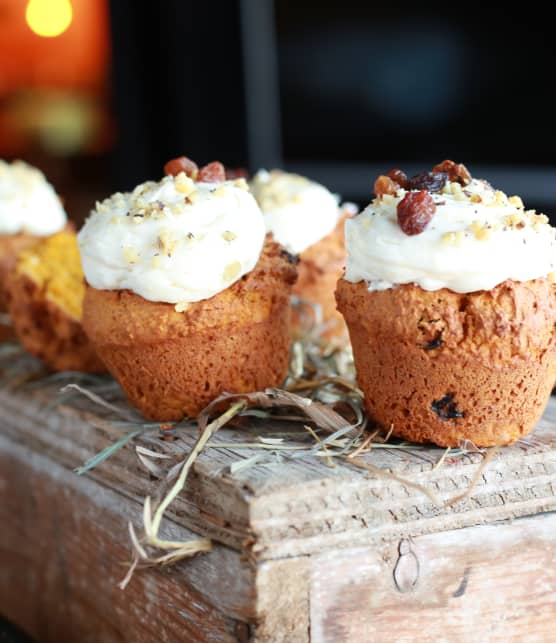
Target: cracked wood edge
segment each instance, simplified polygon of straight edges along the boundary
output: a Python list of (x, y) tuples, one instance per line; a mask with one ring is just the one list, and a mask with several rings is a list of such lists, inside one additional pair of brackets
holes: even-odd
[[(449, 509), (441, 509), (420, 492), (395, 482), (374, 477), (343, 465), (332, 470), (322, 464), (303, 460), (274, 467), (254, 467), (241, 476), (233, 477), (226, 473), (229, 465), (240, 456), (232, 450), (209, 449), (195, 464), (187, 489), (170, 509), (169, 516), (178, 523), (241, 551), (247, 550), (257, 561), (308, 554), (334, 547), (363, 546), (403, 537), (501, 520), (556, 509), (556, 401), (552, 399), (534, 435), (522, 443), (503, 449), (490, 463), (470, 497)], [(114, 437), (83, 422), (75, 412), (68, 415), (46, 409), (29, 395), (11, 395), (0, 390), (0, 408), (3, 412), (2, 427), (12, 438), (39, 452), (45, 451), (58, 462), (71, 468), (113, 441)], [(376, 466), (389, 467), (399, 474), (428, 487), (443, 501), (469, 486), (480, 460), (471, 458), (432, 471), (432, 463), (441, 449), (419, 451), (421, 460), (409, 459), (409, 463), (382, 452), (367, 455)], [(92, 478), (137, 500), (152, 492), (153, 484), (139, 464), (132, 448), (124, 448), (92, 472)], [(195, 435), (185, 435), (181, 444), (182, 449), (194, 441)], [(392, 465), (400, 462), (400, 471)], [(270, 475), (272, 484), (266, 482)]]
[[(105, 643), (185, 640), (225, 642), (246, 639), (250, 622), (255, 621), (255, 570), (233, 550), (217, 544), (212, 552), (196, 557), (169, 569), (154, 568), (137, 571), (124, 592), (117, 585), (128, 568), (121, 563), (130, 557), (127, 521), (140, 525), (141, 507), (92, 481), (78, 477), (41, 455), (31, 452), (0, 435), (0, 522), (5, 526), (0, 531), (0, 601), (4, 614), (40, 640), (46, 642), (101, 641)], [(197, 537), (183, 528), (165, 521), (165, 537), (188, 540)]]

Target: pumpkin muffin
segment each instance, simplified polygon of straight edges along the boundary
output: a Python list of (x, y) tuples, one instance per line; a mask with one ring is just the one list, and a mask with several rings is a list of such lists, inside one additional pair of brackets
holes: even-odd
[(14, 336), (13, 328), (9, 320), (3, 321), (7, 308), (5, 282), (13, 267), (18, 254), (21, 250), (35, 243), (37, 239), (60, 231), (66, 224), (66, 215), (56, 192), (39, 170), (21, 161), (7, 162), (0, 160), (0, 341), (12, 340)]
[(10, 163), (0, 160), (0, 312), (6, 311), (6, 297), (5, 286), (6, 276), (11, 272), (19, 252), (35, 243), (38, 238), (47, 236), (60, 231), (66, 226), (67, 218), (60, 200), (51, 184), (47, 182), (41, 171), (21, 161)]
[(556, 245), (555, 234), (546, 217), (524, 209), (520, 197), (508, 197), (484, 181), (472, 179), (463, 165), (447, 161), (409, 180), (399, 169), (379, 178), (375, 186), (376, 198), (367, 209), (346, 224), (347, 263), (345, 277), (338, 282), (337, 301), (349, 329), (359, 387), (364, 391), (366, 408), (371, 418), (404, 439), (453, 447), (468, 439), (480, 447), (509, 444), (531, 431), (543, 412), (556, 376), (556, 291), (553, 284)]
[(56, 371), (67, 371), (101, 372), (105, 370), (95, 353), (81, 326), (82, 305), (84, 293), (84, 282), (76, 236), (73, 231), (63, 231), (35, 243), (32, 247), (24, 250), (19, 254), (16, 264), (6, 281), (8, 308), (15, 332), (22, 345), (31, 353), (43, 360), (50, 369)]
[(287, 252), (266, 236), (263, 217), (244, 180), (227, 181), (220, 163), (212, 163), (201, 169), (184, 157), (166, 164), (167, 175), (161, 181), (144, 183), (128, 194), (117, 194), (98, 204), (78, 236), (87, 285), (84, 303), (83, 325), (101, 358), (134, 405), (150, 420), (169, 421), (197, 415), (210, 401), (223, 392), (243, 393), (280, 385), (287, 374), (289, 351), (289, 296), (297, 274)]
[[(334, 293), (337, 281), (341, 277), (345, 264), (344, 225), (346, 219), (357, 211), (353, 204), (338, 205), (338, 198), (321, 185), (301, 176), (277, 170), (267, 171), (261, 170), (252, 178), (251, 189), (263, 212), (267, 229), (290, 253), (299, 257), (298, 278), (292, 293), (303, 300), (319, 304), (326, 338), (347, 341), (347, 332), (343, 318), (336, 308)], [(301, 315), (294, 310), (293, 317), (293, 327), (303, 330), (304, 323)]]

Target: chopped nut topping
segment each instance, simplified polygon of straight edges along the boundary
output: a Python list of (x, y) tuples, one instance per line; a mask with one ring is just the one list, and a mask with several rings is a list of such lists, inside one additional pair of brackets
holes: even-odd
[(222, 233), (222, 237), (227, 241), (232, 241), (236, 239), (238, 237), (237, 236), (234, 232), (230, 231), (225, 231)]
[(111, 210), (109, 206), (106, 201), (101, 202), (97, 201), (95, 207), (96, 211), (101, 214), (108, 214)]
[(524, 209), (524, 205), (522, 200), (520, 196), (514, 195), (515, 196), (510, 196), (508, 199), (508, 203), (513, 206), (519, 209)]
[(225, 184), (221, 184), (216, 188), (212, 191), (212, 195), (218, 198), (224, 197), (228, 192), (227, 186)]
[(164, 227), (160, 232), (157, 238), (157, 248), (166, 255), (170, 257), (178, 245), (178, 240), (172, 237), (171, 233)]
[(138, 262), (139, 258), (139, 252), (134, 248), (129, 246), (123, 247), (123, 253), (125, 261), (130, 264), (134, 264)]
[(361, 220), (361, 225), (366, 228), (369, 228), (373, 223), (373, 219), (369, 218), (365, 218)]
[(456, 242), (456, 233), (454, 232), (447, 232), (442, 235), (441, 240), (444, 245), (454, 245)]
[(161, 268), (162, 264), (162, 260), (160, 256), (157, 254), (153, 256), (151, 261), (151, 265), (153, 269), (157, 269)]
[(188, 308), (190, 304), (187, 302), (177, 302), (174, 307), (175, 311), (179, 313), (183, 312)]
[(249, 191), (249, 186), (245, 178), (241, 177), (239, 178), (234, 180), (233, 182), (234, 186), (235, 186), (246, 191)]
[(488, 226), (484, 226), (484, 227), (477, 231), (475, 234), (476, 239), (483, 241), (489, 240), (491, 237), (491, 230)]
[(511, 228), (515, 228), (519, 226), (520, 228), (524, 227), (525, 223), (523, 215), (516, 213), (505, 216), (503, 220), (505, 225)]
[(507, 205), (508, 203), (508, 199), (506, 195), (503, 191), (499, 190), (495, 190), (494, 194), (495, 198), (494, 205)]
[(225, 283), (229, 283), (235, 280), (238, 276), (241, 271), (241, 265), (239, 261), (234, 261), (227, 265), (224, 271), (223, 276), (223, 280)]
[(476, 235), (477, 232), (481, 229), (482, 229), (483, 225), (480, 221), (476, 220), (474, 220), (469, 227), (470, 227), (471, 231)]
[(195, 189), (195, 184), (193, 180), (182, 171), (175, 177), (174, 181), (174, 185), (177, 191), (186, 195), (191, 194)]

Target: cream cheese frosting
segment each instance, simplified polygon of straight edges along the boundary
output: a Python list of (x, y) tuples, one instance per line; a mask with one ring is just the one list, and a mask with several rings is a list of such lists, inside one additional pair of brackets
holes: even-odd
[(441, 192), (431, 194), (437, 207), (434, 216), (422, 232), (414, 235), (406, 235), (397, 223), (397, 206), (407, 192), (401, 188), (394, 194), (385, 194), (376, 198), (363, 212), (345, 223), (347, 258), (345, 280), (352, 282), (367, 281), (370, 290), (384, 290), (400, 284), (412, 283), (430, 291), (446, 288), (459, 293), (491, 289), (506, 280), (525, 281), (548, 276), (556, 270), (556, 229), (549, 225), (547, 217), (525, 209), (519, 197), (507, 197), (503, 192), (493, 189), (487, 182), (474, 179), (465, 187), (456, 182), (447, 182)]
[(230, 286), (255, 267), (262, 249), (266, 232), (261, 211), (243, 179), (218, 183), (195, 182), (182, 172), (175, 176), (166, 176), (159, 182), (149, 181), (138, 186), (130, 193), (118, 193), (97, 204), (78, 236), (83, 268), (87, 282), (94, 288), (112, 290), (128, 289), (148, 300), (178, 304), (184, 304), (209, 298)]
[(299, 254), (332, 232), (339, 219), (338, 197), (321, 185), (302, 176), (277, 170), (259, 170), (251, 182), (251, 189), (263, 212), (267, 230), (273, 234), (274, 238), (292, 254)]
[(42, 172), (22, 161), (15, 161), (11, 164), (0, 159), (0, 235), (12, 235), (20, 233), (26, 233), (37, 236), (45, 236), (53, 234), (63, 229), (67, 222), (66, 214), (60, 200), (53, 187), (46, 179)]

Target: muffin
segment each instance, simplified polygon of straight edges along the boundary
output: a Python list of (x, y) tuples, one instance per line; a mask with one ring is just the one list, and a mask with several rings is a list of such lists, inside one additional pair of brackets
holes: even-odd
[(35, 243), (32, 247), (21, 251), (14, 267), (5, 282), (9, 314), (16, 334), (21, 343), (29, 352), (43, 360), (47, 367), (55, 371), (72, 371), (101, 372), (105, 370), (95, 353), (81, 326), (82, 305), (84, 293), (84, 282), (76, 236), (73, 231), (63, 231)]
[[(267, 229), (281, 245), (285, 247), (291, 254), (299, 256), (298, 279), (292, 292), (303, 300), (319, 304), (321, 310), (325, 336), (332, 338), (347, 338), (346, 328), (342, 316), (337, 312), (334, 292), (337, 281), (341, 277), (345, 264), (344, 223), (346, 218), (356, 212), (353, 204), (338, 205), (338, 198), (321, 185), (301, 176), (277, 170), (267, 171), (261, 170), (252, 178), (251, 189), (263, 212)], [(294, 327), (303, 326), (301, 316), (294, 311)]]
[(132, 193), (116, 194), (97, 205), (78, 236), (87, 287), (84, 301), (83, 326), (99, 355), (131, 401), (149, 420), (168, 421), (196, 415), (218, 394), (248, 392), (282, 384), (287, 372), (289, 351), (289, 297), (297, 273), (286, 252), (270, 238), (266, 240), (263, 216), (244, 179), (227, 181), (220, 163), (212, 163), (200, 169), (184, 157), (166, 165), (167, 175), (158, 182), (150, 181), (136, 187)]
[(67, 220), (66, 214), (60, 200), (51, 184), (47, 182), (41, 171), (21, 161), (10, 163), (0, 160), (0, 312), (4, 312), (6, 308), (5, 278), (13, 269), (18, 252), (34, 243), (38, 238), (47, 236), (60, 231), (66, 226)]
[(364, 393), (368, 416), (403, 439), (454, 447), (467, 438), (480, 447), (509, 444), (531, 431), (545, 408), (556, 376), (556, 295), (554, 286), (555, 232), (545, 216), (525, 209), (519, 197), (508, 197), (485, 181), (473, 179), (462, 165), (447, 161), (409, 180), (399, 169), (379, 178), (375, 186), (376, 198), (361, 214), (346, 223), (347, 261), (345, 275), (337, 284), (337, 306), (346, 319), (353, 349), (358, 384)]

